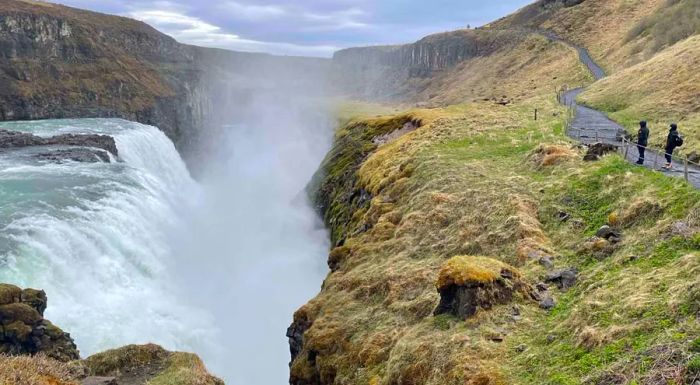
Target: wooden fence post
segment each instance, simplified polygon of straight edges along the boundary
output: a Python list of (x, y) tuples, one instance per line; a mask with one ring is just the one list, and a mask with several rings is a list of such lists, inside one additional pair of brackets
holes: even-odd
[(654, 159), (653, 169), (656, 170), (658, 162), (658, 155), (659, 155), (658, 151), (655, 151), (654, 154), (655, 154)]
[(534, 113), (534, 120), (537, 121), (538, 119), (538, 110), (539, 109), (535, 108)]
[(689, 181), (689, 160), (687, 156), (686, 156), (684, 160), (684, 172), (685, 180), (688, 181)]
[(624, 140), (626, 144), (625, 146), (624, 157), (626, 161), (628, 158), (629, 151), (630, 147), (630, 142), (625, 139)]

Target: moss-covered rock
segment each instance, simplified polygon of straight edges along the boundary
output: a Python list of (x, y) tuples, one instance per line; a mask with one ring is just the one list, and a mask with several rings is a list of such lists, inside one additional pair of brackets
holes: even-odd
[(0, 284), (0, 305), (4, 305), (14, 303), (20, 301), (21, 294), (22, 292), (20, 288), (16, 286), (8, 284)]
[(437, 315), (449, 313), (462, 319), (466, 319), (476, 314), (479, 309), (489, 309), (496, 305), (510, 303), (516, 294), (521, 294), (526, 298), (533, 298), (534, 292), (530, 286), (523, 280), (519, 271), (513, 267), (494, 259), (474, 256), (457, 256), (447, 261), (441, 268), (436, 285), (441, 297), (441, 301), (433, 314)]
[(223, 381), (209, 374), (201, 360), (195, 355), (187, 353), (170, 352), (157, 345), (151, 344), (147, 345), (131, 345), (99, 353), (88, 358), (83, 362), (90, 376), (97, 376), (114, 377), (119, 385), (141, 384), (160, 385), (224, 385)]
[(334, 146), (325, 159), (308, 188), (310, 194), (317, 209), (324, 219), (331, 231), (331, 239), (334, 246), (341, 246), (347, 237), (355, 233), (369, 230), (366, 225), (353, 214), (369, 207), (373, 196), (361, 185), (357, 173), (365, 159), (379, 146), (374, 139), (401, 129), (409, 122), (420, 128), (422, 121), (414, 119), (411, 115), (401, 115), (396, 117), (380, 118), (359, 122), (350, 122), (342, 129), (338, 131)]
[(42, 353), (51, 358), (65, 362), (78, 359), (80, 354), (70, 335), (42, 317), (47, 305), (47, 297), (43, 291), (32, 289), (23, 290), (13, 285), (1, 284), (0, 289), (0, 306), (0, 353), (15, 355), (35, 354)]

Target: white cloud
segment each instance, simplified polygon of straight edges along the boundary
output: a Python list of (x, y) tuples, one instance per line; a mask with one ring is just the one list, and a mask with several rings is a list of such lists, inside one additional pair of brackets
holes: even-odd
[(245, 4), (234, 1), (229, 1), (221, 5), (221, 7), (229, 12), (233, 17), (253, 21), (258, 21), (275, 19), (286, 16), (288, 12), (286, 9), (280, 6), (272, 5), (255, 5)]
[(307, 30), (327, 31), (331, 30), (354, 29), (360, 29), (368, 27), (369, 25), (357, 19), (366, 16), (366, 12), (357, 8), (348, 9), (324, 14), (309, 12), (302, 13), (302, 18), (309, 22), (316, 23), (305, 28)]
[(339, 48), (334, 46), (322, 45), (301, 45), (289, 43), (259, 41), (242, 38), (238, 35), (226, 32), (221, 28), (194, 17), (173, 11), (155, 10), (142, 10), (129, 13), (129, 16), (147, 23), (181, 42), (194, 45), (250, 52), (264, 52), (283, 55), (297, 55), (329, 57)]

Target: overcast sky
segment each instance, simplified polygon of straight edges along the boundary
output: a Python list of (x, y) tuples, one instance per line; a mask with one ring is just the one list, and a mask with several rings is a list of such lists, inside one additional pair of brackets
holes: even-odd
[(432, 33), (464, 28), (468, 25), (479, 26), (505, 15), (533, 1), (529, 0), (340, 0), (74, 0), (53, 0), (63, 4), (102, 12), (127, 16), (144, 21), (184, 43), (245, 51), (266, 52), (275, 54), (296, 55), (331, 56), (334, 51), (347, 47), (382, 44), (408, 43)]

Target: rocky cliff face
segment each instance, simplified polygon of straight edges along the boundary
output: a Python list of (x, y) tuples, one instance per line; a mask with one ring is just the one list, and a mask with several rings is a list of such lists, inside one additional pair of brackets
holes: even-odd
[(42, 317), (47, 306), (47, 295), (42, 291), (31, 289), (21, 289), (12, 285), (0, 284), (0, 354), (8, 354), (12, 355), (41, 353), (56, 360), (65, 362), (78, 359), (79, 355), (77, 348), (69, 334), (64, 332)]
[(240, 53), (183, 45), (143, 23), (130, 19), (94, 13), (57, 5), (16, 0), (0, 2), (0, 119), (5, 120), (90, 117), (119, 117), (157, 126), (171, 138), (186, 157), (194, 158), (207, 130), (231, 118), (226, 112), (267, 74), (282, 69), (300, 74), (318, 73), (325, 70), (325, 61), (314, 59), (280, 58), (267, 55)]
[(424, 80), (433, 78), (467, 60), (488, 56), (500, 49), (516, 45), (523, 40), (524, 34), (513, 31), (473, 30), (462, 30), (429, 36), (413, 44), (392, 46), (353, 48), (340, 51), (333, 58), (335, 79), (343, 92), (350, 95), (369, 99), (392, 100), (411, 99), (424, 88)]

